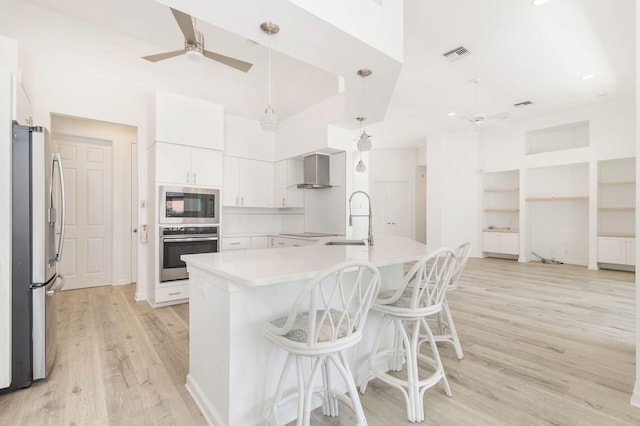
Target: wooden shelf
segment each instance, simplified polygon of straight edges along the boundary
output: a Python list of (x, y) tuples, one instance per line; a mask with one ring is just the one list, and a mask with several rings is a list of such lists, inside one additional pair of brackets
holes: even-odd
[(599, 182), (598, 185), (601, 186), (610, 186), (629, 185), (633, 185), (637, 182), (635, 180), (631, 180), (629, 181), (621, 181), (603, 182)]
[(519, 212), (519, 209), (515, 208), (507, 208), (503, 209), (493, 208), (487, 208), (489, 209), (484, 209), (484, 212), (491, 212), (510, 213), (515, 213)]
[(488, 188), (483, 190), (485, 191), (483, 192), (515, 192), (519, 191), (519, 188)]
[(609, 207), (607, 208), (598, 208), (598, 211), (605, 212), (630, 212), (635, 211), (635, 207)]
[(530, 201), (534, 202), (541, 201), (565, 201), (584, 200), (588, 200), (588, 196), (552, 196), (550, 197), (532, 197), (526, 198), (526, 201)]
[(635, 233), (612, 233), (600, 232), (602, 233), (598, 233), (598, 237), (604, 237), (623, 238), (635, 238)]

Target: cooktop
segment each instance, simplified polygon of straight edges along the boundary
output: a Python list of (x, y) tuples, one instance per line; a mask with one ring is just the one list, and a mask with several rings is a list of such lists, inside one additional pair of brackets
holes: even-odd
[(284, 236), (303, 237), (309, 238), (314, 237), (321, 237), (336, 236), (339, 234), (329, 233), (328, 233), (306, 232), (302, 232), (304, 233), (281, 233), (280, 235)]

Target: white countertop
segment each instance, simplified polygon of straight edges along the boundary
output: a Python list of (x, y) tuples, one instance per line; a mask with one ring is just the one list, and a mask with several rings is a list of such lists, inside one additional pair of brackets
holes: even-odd
[(239, 284), (250, 286), (260, 286), (308, 278), (338, 263), (350, 260), (367, 260), (379, 267), (417, 260), (429, 252), (426, 245), (404, 237), (378, 237), (374, 246), (326, 246), (323, 242), (342, 239), (342, 237), (327, 237), (319, 239), (319, 243), (312, 246), (225, 252), (187, 255), (180, 256), (188, 265), (192, 265)]

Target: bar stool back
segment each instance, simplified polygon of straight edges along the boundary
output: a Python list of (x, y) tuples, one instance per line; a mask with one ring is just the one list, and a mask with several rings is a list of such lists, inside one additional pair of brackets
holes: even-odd
[[(441, 311), (447, 288), (456, 264), (455, 252), (448, 248), (441, 248), (420, 260), (406, 273), (397, 289), (381, 293), (371, 308), (384, 316), (369, 359), (368, 371), (360, 385), (360, 390), (364, 394), (368, 382), (375, 377), (401, 390), (407, 405), (407, 416), (410, 421), (417, 422), (424, 420), (423, 397), (427, 389), (442, 381), (447, 396), (451, 396), (451, 392), (433, 335), (426, 321), (428, 317), (435, 316)], [(432, 358), (419, 352), (420, 347), (421, 327), (425, 329), (430, 345)], [(393, 326), (394, 344), (389, 348), (381, 350), (380, 345), (389, 325)], [(418, 372), (418, 360), (422, 361), (433, 369), (433, 374), (420, 380)], [(406, 360), (406, 379), (388, 373), (388, 370), (401, 371)]]
[[(366, 421), (349, 365), (343, 351), (356, 345), (362, 339), (362, 330), (370, 308), (378, 293), (380, 282), (380, 273), (374, 265), (368, 262), (354, 261), (339, 264), (319, 274), (307, 284), (296, 300), (288, 315), (263, 324), (263, 332), (268, 338), (288, 352), (272, 405), (267, 416), (267, 421), (277, 425), (277, 410), (279, 406), (297, 395), (298, 399), (297, 425), (309, 425), (313, 395), (319, 396), (322, 402), (323, 414), (334, 417), (338, 415), (338, 398), (344, 402), (354, 410), (359, 425), (366, 425)], [(295, 360), (298, 383), (297, 392), (283, 397), (283, 385), (288, 371)], [(343, 378), (347, 386), (349, 397), (335, 391), (331, 382), (330, 366), (334, 367)], [(311, 370), (306, 378), (302, 362), (305, 358), (311, 359)], [(315, 389), (314, 384), (320, 371), (322, 378), (322, 388)]]

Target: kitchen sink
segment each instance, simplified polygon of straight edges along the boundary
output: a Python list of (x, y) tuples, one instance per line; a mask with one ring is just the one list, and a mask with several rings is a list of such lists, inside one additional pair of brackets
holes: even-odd
[(363, 240), (337, 240), (335, 241), (330, 241), (325, 243), (325, 245), (329, 245), (348, 246), (365, 246), (366, 242)]

